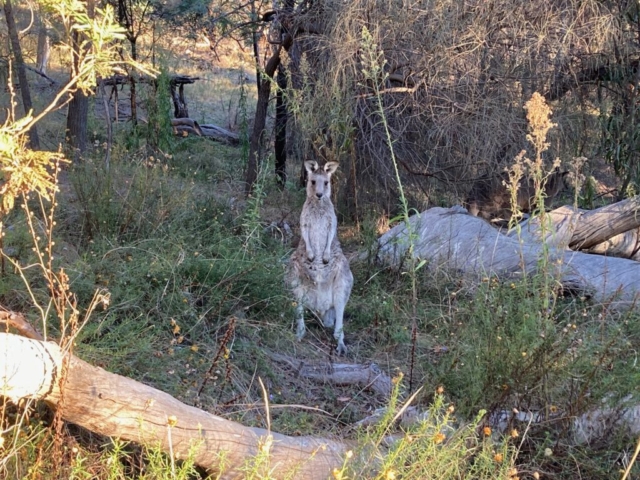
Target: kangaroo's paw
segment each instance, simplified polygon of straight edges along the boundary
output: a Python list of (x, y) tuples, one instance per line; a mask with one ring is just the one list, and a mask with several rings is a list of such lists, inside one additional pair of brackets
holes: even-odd
[(347, 354), (347, 348), (344, 343), (342, 339), (338, 341), (338, 344), (336, 350), (337, 354), (340, 356), (344, 355), (345, 357)]

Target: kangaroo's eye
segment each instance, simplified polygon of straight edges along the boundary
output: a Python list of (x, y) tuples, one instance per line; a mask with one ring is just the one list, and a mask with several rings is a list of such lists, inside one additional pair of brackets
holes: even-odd
[(316, 185), (316, 181), (314, 180), (313, 179), (311, 183), (313, 184), (311, 185)]
[(324, 184), (326, 187), (328, 185), (328, 181), (325, 181)]

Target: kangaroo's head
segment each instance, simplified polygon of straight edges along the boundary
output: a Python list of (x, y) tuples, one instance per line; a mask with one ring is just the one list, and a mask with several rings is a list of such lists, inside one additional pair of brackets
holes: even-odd
[(307, 198), (315, 200), (322, 200), (324, 197), (330, 199), (331, 193), (331, 176), (336, 170), (339, 164), (336, 162), (328, 162), (321, 168), (315, 160), (310, 160), (305, 162), (305, 168), (308, 174), (307, 187)]

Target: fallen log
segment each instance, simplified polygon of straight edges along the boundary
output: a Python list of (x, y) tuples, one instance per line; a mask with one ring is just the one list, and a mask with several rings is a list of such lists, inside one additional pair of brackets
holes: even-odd
[(542, 242), (529, 239), (511, 237), (499, 232), (482, 219), (466, 214), (465, 209), (457, 208), (447, 209), (435, 207), (410, 218), (411, 232), (407, 231), (405, 223), (399, 224), (379, 238), (376, 259), (380, 264), (401, 268), (409, 251), (409, 232), (414, 243), (413, 254), (415, 258), (427, 260), (433, 270), (441, 268), (471, 277), (476, 280), (493, 275), (506, 279), (519, 277), (537, 272), (542, 255), (547, 254), (547, 272), (555, 277), (566, 290), (579, 292), (599, 302), (609, 302), (616, 307), (634, 307), (640, 290), (640, 263), (631, 260), (595, 255), (563, 249), (561, 242), (544, 247)]
[[(0, 393), (14, 403), (26, 398), (44, 400), (55, 408), (62, 409), (62, 418), (99, 434), (150, 445), (158, 445), (166, 452), (172, 452), (177, 459), (193, 458), (196, 464), (221, 474), (215, 478), (232, 479), (244, 478), (246, 464), (260, 452), (269, 451), (268, 469), (270, 478), (300, 478), (316, 480), (329, 478), (333, 469), (341, 466), (349, 445), (345, 442), (306, 436), (302, 437), (290, 437), (260, 428), (246, 427), (187, 405), (163, 392), (128, 378), (113, 374), (87, 363), (72, 355), (66, 355), (55, 343), (38, 341), (7, 333), (0, 333)], [(226, 468), (219, 473), (220, 462), (223, 457)], [(63, 364), (67, 360), (68, 366), (63, 379)]]
[(204, 136), (220, 142), (235, 146), (239, 145), (240, 141), (238, 134), (229, 131), (221, 127), (211, 124), (204, 124), (200, 125), (197, 121), (189, 118), (172, 118), (171, 122), (174, 134), (178, 135), (182, 135), (182, 131), (188, 134), (194, 134), (200, 136)]
[(388, 399), (392, 389), (392, 379), (387, 375), (374, 363), (367, 365), (323, 362), (319, 363), (311, 363), (303, 361), (284, 355), (272, 353), (268, 356), (275, 361), (288, 364), (300, 377), (310, 379), (317, 382), (328, 383), (335, 385), (358, 385), (364, 389), (370, 389), (374, 392)]
[[(111, 76), (103, 79), (105, 85), (107, 86), (124, 85), (129, 84), (133, 81), (137, 83), (142, 83), (155, 85), (157, 81), (155, 77), (144, 75), (138, 75), (134, 77), (129, 75), (119, 74), (115, 74)], [(198, 77), (193, 77), (186, 75), (177, 74), (169, 76), (169, 81), (175, 85), (188, 84), (192, 84), (201, 78)]]
[(235, 133), (229, 131), (221, 127), (211, 124), (202, 124), (200, 126), (202, 130), (204, 136), (209, 137), (215, 140), (226, 143), (230, 145), (235, 146), (239, 145), (240, 141), (239, 135)]

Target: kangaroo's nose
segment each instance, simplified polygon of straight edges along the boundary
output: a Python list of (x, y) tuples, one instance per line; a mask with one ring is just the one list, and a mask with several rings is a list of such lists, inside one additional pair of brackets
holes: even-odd
[(316, 193), (317, 198), (320, 199), (322, 198), (323, 194), (321, 193)]

